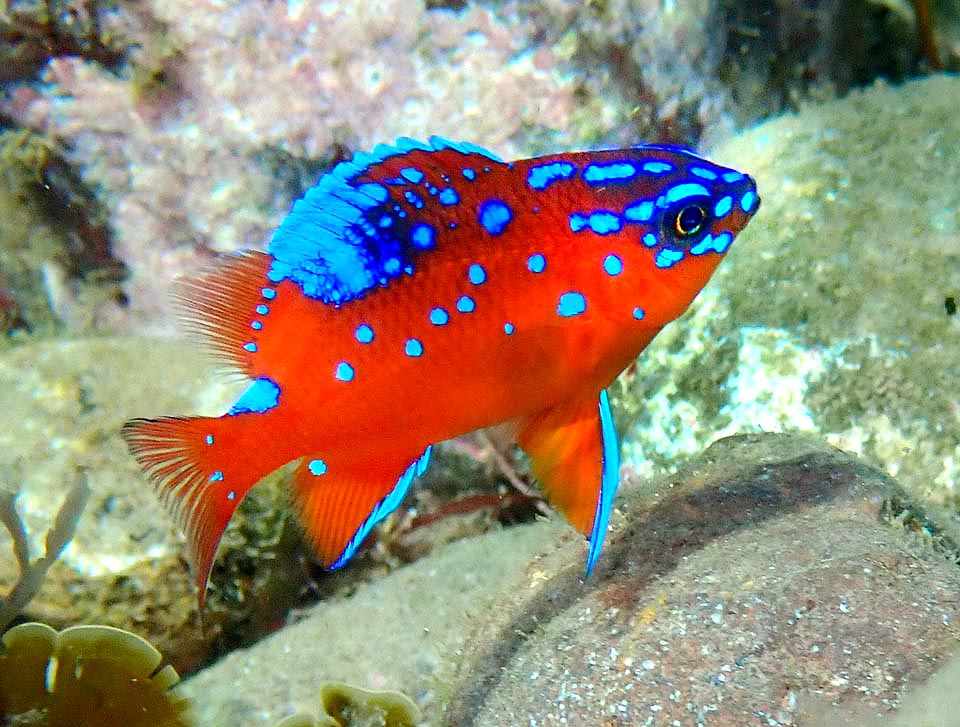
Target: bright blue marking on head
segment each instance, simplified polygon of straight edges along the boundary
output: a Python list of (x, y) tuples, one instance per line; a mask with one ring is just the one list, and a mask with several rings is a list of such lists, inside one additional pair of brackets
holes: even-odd
[(258, 304), (255, 308), (256, 313), (260, 315), (267, 315), (269, 312), (269, 307), (263, 304)]
[[(228, 416), (247, 413), (263, 413), (277, 406), (279, 402), (279, 398), (281, 391), (280, 387), (273, 381), (265, 376), (254, 380), (251, 384), (237, 400), (228, 412)], [(213, 443), (209, 439), (208, 444)]]
[(604, 258), (603, 265), (604, 271), (611, 276), (618, 276), (623, 270), (623, 262), (616, 254), (609, 254)]
[(417, 339), (408, 339), (405, 343), (405, 352), (407, 356), (414, 357), (419, 357), (423, 355), (424, 349), (421, 341)]
[(590, 184), (601, 184), (609, 182), (618, 182), (629, 181), (638, 175), (638, 169), (632, 162), (624, 161), (618, 162), (600, 163), (587, 165), (583, 172), (583, 179)]
[(479, 213), (479, 221), (486, 231), (491, 235), (499, 235), (503, 233), (512, 218), (512, 213), (509, 207), (502, 200), (496, 199), (489, 199), (481, 205)]
[(355, 372), (352, 366), (346, 362), (339, 362), (336, 367), (335, 372), (335, 378), (341, 381), (348, 382), (352, 381), (355, 375)]
[(659, 251), (655, 257), (655, 264), (660, 268), (669, 268), (682, 259), (684, 255), (682, 251), (671, 248), (664, 248)]
[(327, 472), (328, 468), (326, 463), (321, 459), (314, 459), (309, 462), (308, 467), (309, 471), (315, 476), (322, 476)]
[(656, 235), (652, 232), (648, 232), (643, 235), (641, 239), (645, 246), (650, 247), (656, 247), (659, 243)]
[(593, 232), (600, 235), (605, 235), (617, 232), (622, 229), (622, 221), (619, 216), (612, 212), (603, 210), (590, 214), (588, 221), (588, 225)]
[(429, 465), (432, 447), (427, 447), (423, 454), (414, 462), (403, 473), (390, 493), (376, 505), (368, 517), (360, 526), (336, 561), (329, 567), (333, 570), (342, 567), (354, 554), (376, 524), (399, 506), (415, 478), (424, 475)]
[(365, 344), (370, 343), (374, 338), (374, 333), (372, 328), (366, 324), (360, 324), (355, 331), (355, 337), (358, 342)]
[(675, 185), (667, 190), (665, 197), (668, 203), (679, 201), (690, 197), (701, 196), (709, 196), (708, 190), (701, 184), (688, 182)]
[(714, 215), (717, 218), (721, 218), (728, 214), (731, 210), (733, 205), (733, 200), (731, 196), (727, 195), (720, 199), (715, 206)]
[(508, 335), (512, 335), (515, 330), (515, 326), (509, 322), (504, 324), (504, 332)]
[(729, 183), (733, 183), (741, 180), (745, 177), (743, 174), (735, 171), (727, 171), (722, 176), (723, 181)]
[(624, 209), (623, 218), (631, 222), (644, 222), (648, 221), (652, 218), (654, 209), (654, 202), (651, 200), (641, 200), (628, 206)]
[(707, 233), (697, 244), (690, 248), (691, 254), (698, 256), (703, 254), (709, 251), (713, 251), (714, 239), (712, 234)]
[(222, 471), (216, 471), (211, 474), (209, 478), (209, 482), (218, 482), (224, 480), (224, 475)]
[(753, 190), (748, 190), (741, 198), (740, 205), (744, 212), (750, 213), (753, 209), (756, 201), (757, 195)]
[(486, 271), (480, 264), (474, 263), (468, 267), (468, 277), (471, 283), (475, 285), (480, 285), (486, 281)]
[(406, 180), (414, 184), (419, 184), (424, 178), (424, 173), (419, 169), (412, 167), (408, 167), (400, 170), (400, 176)]
[(531, 188), (540, 191), (544, 190), (555, 182), (562, 180), (571, 178), (576, 173), (576, 168), (573, 164), (566, 162), (552, 162), (531, 167), (528, 174), (527, 183)]
[(269, 288), (262, 288), (261, 293), (262, 297), (267, 300), (271, 300), (275, 299), (276, 295), (276, 290)]
[(262, 321), (254, 320), (251, 324), (251, 328), (255, 330), (261, 330), (263, 327)]
[(581, 231), (586, 228), (588, 221), (587, 217), (581, 213), (572, 213), (569, 217), (569, 224), (571, 231), (576, 233)]
[(562, 294), (559, 299), (557, 310), (558, 314), (563, 317), (573, 317), (581, 314), (585, 311), (587, 306), (585, 297), (581, 293), (574, 291)]
[(404, 197), (406, 201), (417, 209), (422, 209), (425, 205), (422, 198), (415, 192), (411, 190), (406, 190), (404, 193)]
[(456, 191), (452, 187), (447, 187), (441, 191), (438, 198), (442, 205), (456, 205), (459, 201), (459, 197)]
[(709, 169), (697, 166), (693, 166), (688, 169), (693, 175), (704, 179), (713, 181), (717, 179), (717, 174)]
[(449, 320), (449, 315), (446, 310), (440, 307), (434, 307), (429, 314), (429, 319), (432, 324), (438, 326), (446, 325)]
[(424, 223), (420, 223), (415, 225), (411, 232), (411, 238), (413, 243), (417, 248), (424, 249), (429, 249), (433, 247), (435, 243), (435, 234), (434, 229), (431, 225)]
[(605, 538), (612, 506), (619, 483), (620, 458), (619, 443), (606, 391), (602, 389), (599, 396), (599, 413), (602, 443), (602, 470), (600, 491), (597, 503), (593, 526), (589, 539), (588, 555), (585, 571), (585, 577), (589, 576), (597, 561)]
[(642, 320), (646, 314), (643, 309), (639, 307), (635, 307), (633, 310), (633, 317), (637, 320)]
[(475, 302), (470, 296), (461, 296), (456, 302), (456, 307), (459, 312), (464, 313), (469, 313), (475, 311)]
[(205, 437), (205, 442), (208, 446), (214, 444), (214, 436), (211, 434), (207, 434)]
[(536, 253), (528, 257), (527, 262), (527, 266), (530, 271), (536, 274), (542, 273), (544, 271), (546, 264), (546, 260), (543, 254)]
[(476, 176), (475, 170), (470, 168), (464, 168), (462, 171), (463, 177), (470, 181), (475, 180)]
[(641, 168), (645, 172), (653, 174), (662, 174), (673, 170), (673, 164), (663, 161), (656, 161), (649, 161), (644, 163)]
[(732, 243), (733, 239), (733, 235), (728, 230), (717, 235), (714, 241), (714, 247), (715, 251), (722, 254), (727, 250)]
[(251, 353), (255, 353), (257, 350), (257, 345), (252, 342), (248, 342), (243, 345), (243, 349)]

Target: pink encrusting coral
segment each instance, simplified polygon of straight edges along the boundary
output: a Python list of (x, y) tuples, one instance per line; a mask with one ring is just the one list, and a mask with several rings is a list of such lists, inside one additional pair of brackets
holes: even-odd
[(401, 135), (443, 134), (453, 138), (478, 139), (506, 156), (516, 155), (518, 131), (535, 129), (567, 146), (575, 90), (572, 76), (563, 72), (548, 47), (533, 52), (530, 23), (500, 19), (485, 7), (457, 13), (426, 9), (420, 0), (383, 0), (368, 3), (250, 2), (227, 4), (194, 0), (153, 1), (142, 8), (140, 20), (152, 13), (133, 64), (164, 58), (167, 87), (165, 93), (145, 94), (134, 81), (77, 58), (54, 59), (45, 70), (46, 88), (32, 99), (0, 102), (0, 112), (65, 142), (88, 183), (102, 191), (116, 236), (115, 253), (132, 269), (127, 289), (133, 320), (139, 327), (166, 328), (169, 284), (174, 275), (191, 270), (211, 253), (263, 246), (290, 203), (289, 196), (277, 195), (273, 171), (260, 160), (265, 150), (278, 148), (296, 158), (329, 159), (335, 147), (366, 148)]

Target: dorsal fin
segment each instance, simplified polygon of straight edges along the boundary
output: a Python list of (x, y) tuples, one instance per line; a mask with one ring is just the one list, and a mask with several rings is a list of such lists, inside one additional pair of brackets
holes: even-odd
[(395, 146), (378, 145), (371, 153), (359, 152), (349, 161), (341, 162), (326, 174), (297, 201), (274, 234), (268, 249), (273, 258), (268, 277), (275, 283), (288, 279), (300, 286), (305, 295), (337, 306), (415, 270), (417, 256), (438, 246), (442, 224), (450, 224), (464, 189), (493, 167), (503, 167), (503, 162), (478, 146), (432, 137), (429, 144), (401, 138)]
[(196, 276), (180, 279), (175, 282), (173, 295), (186, 330), (194, 335), (221, 360), (225, 361), (228, 367), (247, 375), (252, 375), (250, 352), (243, 347), (251, 338), (251, 326), (256, 306), (263, 301), (263, 287), (269, 283), (266, 276), (270, 263), (269, 256), (261, 252), (246, 252), (220, 257)]

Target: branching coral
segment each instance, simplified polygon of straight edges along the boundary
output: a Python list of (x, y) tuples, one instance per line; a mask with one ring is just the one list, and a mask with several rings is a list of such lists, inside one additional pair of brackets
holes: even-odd
[(19, 579), (0, 604), (0, 631), (13, 620), (38, 592), (48, 570), (73, 538), (77, 523), (91, 492), (84, 480), (80, 477), (68, 491), (55, 520), (46, 537), (44, 556), (32, 559), (27, 531), (22, 519), (16, 509), (16, 494), (0, 489), (0, 521), (9, 532), (13, 541), (13, 548), (20, 572)]

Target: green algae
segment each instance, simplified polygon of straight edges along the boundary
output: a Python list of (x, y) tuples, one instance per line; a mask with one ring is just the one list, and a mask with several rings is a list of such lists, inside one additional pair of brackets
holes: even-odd
[(15, 627), (3, 635), (0, 657), (0, 715), (4, 724), (33, 725), (40, 727), (71, 727), (79, 722), (106, 727), (186, 727), (191, 723), (187, 716), (187, 704), (169, 691), (180, 679), (170, 665), (161, 667), (162, 657), (148, 642), (133, 633), (105, 626), (74, 626), (59, 632), (42, 623), (27, 623)]

